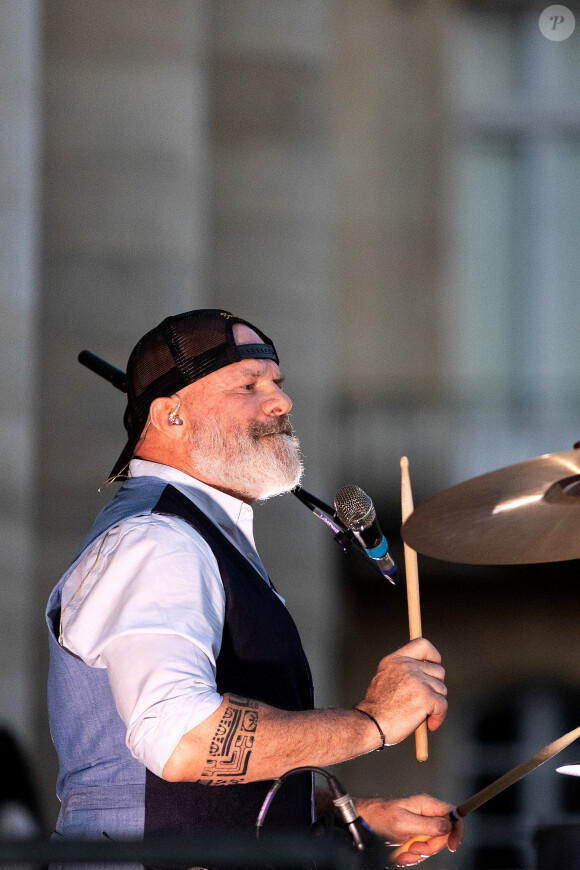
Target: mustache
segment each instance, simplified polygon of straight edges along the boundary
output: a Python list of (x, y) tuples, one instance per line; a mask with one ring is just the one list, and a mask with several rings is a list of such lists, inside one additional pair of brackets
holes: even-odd
[(283, 416), (265, 424), (254, 422), (249, 428), (249, 433), (254, 440), (258, 440), (262, 437), (270, 435), (283, 435), (294, 436), (294, 430), (290, 422), (288, 417)]

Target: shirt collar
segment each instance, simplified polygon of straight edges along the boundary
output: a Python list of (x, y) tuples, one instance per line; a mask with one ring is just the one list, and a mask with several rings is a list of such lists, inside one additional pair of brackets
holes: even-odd
[(249, 530), (252, 537), (253, 517), (253, 508), (241, 500), (209, 485), (176, 468), (152, 461), (134, 458), (129, 465), (129, 477), (152, 476), (160, 478), (171, 484), (194, 502), (197, 506), (227, 532), (244, 525)]

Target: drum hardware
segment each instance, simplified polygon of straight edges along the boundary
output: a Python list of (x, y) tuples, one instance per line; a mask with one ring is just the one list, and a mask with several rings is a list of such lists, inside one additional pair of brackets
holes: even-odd
[(428, 499), (418, 506), (404, 523), (401, 532), (404, 543), (422, 554), (445, 561), (477, 565), (502, 565), (535, 564), (580, 559), (580, 449), (570, 451), (545, 455), (481, 475), (454, 486)]
[[(529, 758), (507, 772), (450, 812), (448, 816), (451, 821), (455, 821), (466, 816), (493, 798), (556, 755), (580, 737), (580, 727), (579, 726), (551, 743)], [(389, 861), (395, 861), (397, 857), (407, 851), (412, 842), (427, 841), (428, 837), (417, 837), (411, 839), (391, 853), (389, 857)]]

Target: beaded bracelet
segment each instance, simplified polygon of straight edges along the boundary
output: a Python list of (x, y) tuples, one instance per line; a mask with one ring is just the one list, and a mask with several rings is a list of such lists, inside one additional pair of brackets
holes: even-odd
[(382, 745), (378, 747), (376, 751), (383, 750), (387, 744), (385, 736), (378, 722), (371, 714), (359, 707), (355, 706), (353, 709), (358, 711), (366, 716), (374, 723), (377, 728), (381, 738)]

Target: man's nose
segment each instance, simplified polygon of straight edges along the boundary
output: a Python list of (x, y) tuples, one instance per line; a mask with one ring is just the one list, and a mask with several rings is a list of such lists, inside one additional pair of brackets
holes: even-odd
[(287, 394), (278, 386), (274, 386), (273, 392), (265, 399), (263, 407), (265, 413), (275, 416), (280, 416), (289, 413), (293, 403)]

